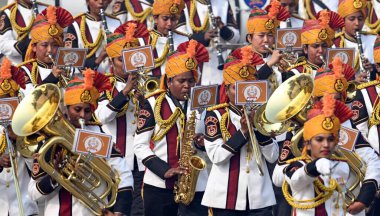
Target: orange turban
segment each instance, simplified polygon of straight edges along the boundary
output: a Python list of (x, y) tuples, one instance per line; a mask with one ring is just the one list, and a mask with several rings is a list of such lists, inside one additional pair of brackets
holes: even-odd
[(376, 63), (380, 63), (380, 37), (378, 36), (377, 36), (374, 46), (374, 62)]
[(325, 10), (321, 10), (316, 16), (317, 20), (306, 20), (301, 30), (301, 43), (305, 45), (313, 44), (322, 42), (326, 42), (329, 46), (333, 46), (333, 40), (335, 36), (335, 31), (344, 26), (344, 22), (342, 18), (337, 13)]
[(34, 58), (35, 53), (32, 52), (32, 45), (38, 42), (45, 41), (51, 39), (56, 40), (59, 44), (63, 45), (63, 36), (64, 28), (70, 25), (73, 21), (73, 17), (69, 12), (64, 9), (59, 7), (49, 6), (49, 7), (37, 15), (30, 33), (31, 39), (25, 58), (25, 60), (29, 60)]
[(333, 62), (329, 66), (329, 67), (326, 71), (320, 70), (322, 71), (317, 71), (317, 74), (315, 78), (315, 88), (313, 92), (313, 97), (322, 97), (326, 93), (333, 94), (340, 93), (344, 102), (347, 95), (348, 81), (352, 80), (355, 75), (355, 71), (351, 66), (344, 64), (340, 58), (334, 58)]
[(180, 16), (182, 12), (185, 7), (185, 4), (183, 0), (155, 0), (153, 4), (153, 15), (175, 15)]
[(24, 89), (25, 89), (25, 77), (23, 73), (19, 71), (16, 67), (13, 66), (8, 58), (4, 57), (4, 58), (1, 65), (0, 72), (0, 94), (1, 96), (10, 94), (9, 95), (12, 97), (18, 96), (17, 95), (20, 88), (20, 87)]
[(280, 2), (277, 0), (272, 0), (271, 2), (265, 10), (260, 9), (255, 7), (251, 12), (248, 21), (246, 25), (248, 34), (252, 34), (260, 32), (273, 32), (274, 34), (275, 29), (279, 26), (280, 22), (280, 21), (284, 21), (288, 18), (290, 17), (290, 13), (283, 7), (282, 7)]
[(178, 46), (177, 51), (170, 55), (167, 59), (165, 67), (165, 75), (161, 77), (161, 89), (166, 89), (164, 84), (165, 78), (171, 78), (186, 72), (192, 71), (196, 80), (198, 79), (198, 74), (197, 69), (198, 65), (204, 62), (209, 62), (209, 55), (207, 49), (200, 43), (194, 40), (191, 40), (186, 42), (182, 43)]
[(339, 0), (338, 10), (338, 14), (344, 18), (349, 15), (355, 13), (359, 11), (362, 12), (363, 16), (366, 17), (366, 14), (365, 10), (367, 6), (367, 0)]
[(336, 100), (334, 99), (334, 95), (329, 94), (325, 94), (322, 100), (322, 107), (318, 107), (314, 106), (308, 113), (307, 120), (304, 125), (303, 137), (305, 141), (308, 141), (315, 136), (319, 134), (327, 134), (331, 133), (337, 138), (339, 137), (338, 134), (340, 127), (340, 122), (339, 118), (334, 115), (336, 104)]
[(255, 73), (256, 73), (256, 69), (255, 65), (257, 65), (265, 63), (261, 57), (256, 53), (255, 53), (250, 45), (248, 45), (234, 51), (228, 59), (230, 60), (224, 65), (223, 76), (224, 79), (223, 82), (226, 85), (232, 84), (238, 81), (252, 80), (256, 80)]
[(111, 58), (113, 58), (118, 57), (122, 55), (122, 50), (126, 48), (132, 47), (136, 47), (140, 45), (138, 39), (136, 38), (141, 38), (149, 36), (149, 32), (144, 24), (141, 23), (137, 21), (128, 21), (117, 28), (114, 33), (107, 36), (107, 44), (106, 49), (107, 55)]
[(64, 102), (65, 106), (73, 105), (81, 103), (89, 103), (93, 111), (97, 108), (97, 100), (102, 92), (106, 90), (112, 91), (112, 86), (110, 82), (108, 77), (100, 73), (98, 73), (90, 69), (86, 69), (83, 73), (84, 76), (84, 80), (82, 80), (77, 77), (70, 81), (67, 86), (64, 93)]

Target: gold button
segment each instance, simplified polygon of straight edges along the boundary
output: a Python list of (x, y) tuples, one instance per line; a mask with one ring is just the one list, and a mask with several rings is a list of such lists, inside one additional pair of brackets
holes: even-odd
[(10, 169), (6, 169), (6, 172), (9, 173), (10, 173)]
[(10, 186), (10, 185), (7, 181), (6, 186), (8, 189)]

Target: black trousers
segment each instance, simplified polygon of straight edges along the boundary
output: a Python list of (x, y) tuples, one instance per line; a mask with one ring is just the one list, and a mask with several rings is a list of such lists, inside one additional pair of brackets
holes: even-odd
[[(144, 216), (144, 206), (141, 194), (142, 187), (144, 174), (144, 171), (139, 171), (137, 166), (135, 168), (132, 172), (134, 181), (133, 200), (131, 210), (131, 216)], [(137, 164), (137, 162), (134, 163)]]
[(176, 215), (185, 216), (207, 216), (208, 211), (207, 207), (201, 205), (201, 200), (204, 192), (196, 193), (193, 202), (188, 206), (180, 205), (175, 203), (173, 190), (160, 188), (151, 185), (145, 184), (143, 186), (143, 197), (145, 213), (145, 216), (178, 216)]
[(247, 210), (243, 211), (233, 210), (221, 209), (213, 208), (212, 210), (213, 216), (273, 216), (272, 210), (273, 210), (271, 206), (270, 207), (260, 208), (262, 209)]

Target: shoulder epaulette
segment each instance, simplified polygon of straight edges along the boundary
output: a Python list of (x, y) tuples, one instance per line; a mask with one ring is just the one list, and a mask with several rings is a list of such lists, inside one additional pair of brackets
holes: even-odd
[(230, 105), (227, 103), (222, 103), (224, 104), (220, 104), (212, 106), (207, 108), (207, 111), (211, 111), (227, 107)]
[(303, 65), (307, 63), (307, 61), (305, 57), (303, 56), (302, 56), (298, 58), (296, 62), (292, 65), (290, 67), (286, 68), (286, 71), (288, 71)]
[(87, 13), (82, 12), (84, 13), (77, 14), (79, 15), (74, 16), (74, 20), (86, 14)]
[(159, 89), (161, 90), (158, 90), (145, 96), (146, 100), (147, 99), (153, 96), (166, 92), (166, 90)]
[(111, 14), (107, 13), (104, 14), (109, 17), (120, 21), (121, 20), (117, 17)]
[(358, 90), (364, 89), (368, 87), (373, 86), (380, 84), (380, 80), (375, 80), (368, 82), (359, 84), (357, 87)]
[(31, 63), (37, 60), (35, 59), (30, 59), (32, 60), (25, 61), (21, 63), (16, 66), (18, 68), (25, 65), (29, 63)]
[(8, 5), (3, 6), (5, 7), (0, 8), (0, 12), (3, 12), (4, 10), (12, 8), (14, 5), (15, 7), (16, 2), (10, 4)]
[(188, 34), (184, 33), (185, 32), (180, 32), (176, 30), (172, 31), (178, 34), (184, 36), (189, 37), (192, 35)]
[(340, 33), (336, 33), (334, 38), (337, 38), (343, 36), (344, 32), (338, 32)]

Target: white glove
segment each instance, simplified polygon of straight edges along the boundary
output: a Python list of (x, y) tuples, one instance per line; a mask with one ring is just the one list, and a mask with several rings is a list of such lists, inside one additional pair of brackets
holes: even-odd
[(317, 160), (316, 164), (316, 168), (318, 172), (322, 175), (330, 175), (331, 173), (331, 163), (330, 165), (331, 161), (329, 159), (323, 158), (321, 158)]

